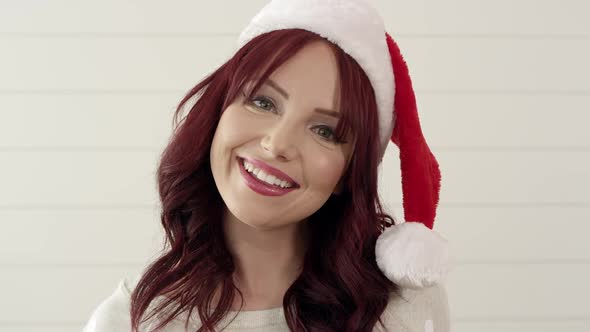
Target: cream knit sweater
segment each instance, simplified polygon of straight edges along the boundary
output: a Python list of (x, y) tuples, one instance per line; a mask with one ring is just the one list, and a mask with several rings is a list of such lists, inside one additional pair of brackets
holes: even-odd
[[(449, 308), (446, 290), (443, 286), (435, 286), (419, 290), (403, 289), (402, 294), (406, 301), (396, 295), (391, 297), (390, 301), (381, 317), (384, 324), (390, 332), (448, 332), (450, 328)], [(131, 290), (139, 279), (130, 280), (122, 279), (113, 293), (101, 302), (91, 315), (82, 332), (131, 332), (129, 310)], [(237, 311), (232, 311), (219, 323), (218, 327), (226, 327), (223, 332), (236, 332), (240, 331), (249, 332), (267, 332), (290, 331), (283, 314), (283, 307), (273, 309), (253, 311), (242, 311), (233, 319)], [(184, 325), (186, 313), (176, 318), (164, 328), (164, 332), (186, 332)], [(197, 317), (191, 319), (192, 325), (189, 325), (189, 331), (196, 331), (200, 325), (197, 312), (192, 314)], [(142, 331), (148, 331), (155, 326), (155, 319), (142, 326)], [(378, 322), (373, 331), (383, 332), (382, 326)]]

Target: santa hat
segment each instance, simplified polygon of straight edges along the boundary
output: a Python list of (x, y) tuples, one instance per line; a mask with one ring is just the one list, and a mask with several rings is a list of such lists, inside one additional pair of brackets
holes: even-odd
[(405, 222), (388, 227), (377, 239), (375, 250), (377, 264), (386, 277), (402, 287), (415, 288), (429, 287), (442, 281), (449, 271), (448, 241), (433, 230), (439, 196), (441, 176), (438, 163), (425, 141), (420, 126), (415, 98), (408, 69), (397, 45), (386, 31), (382, 19), (366, 0), (272, 0), (255, 16), (239, 36), (238, 49), (258, 35), (280, 29), (298, 28), (313, 32), (336, 44), (354, 59), (366, 73), (374, 89), (378, 110), (380, 146), (380, 163), (390, 138), (400, 150), (401, 173)]

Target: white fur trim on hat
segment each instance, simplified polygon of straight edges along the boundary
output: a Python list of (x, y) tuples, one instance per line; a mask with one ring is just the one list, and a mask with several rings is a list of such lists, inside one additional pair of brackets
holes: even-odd
[(394, 124), (393, 105), (395, 86), (392, 66), (385, 35), (386, 30), (382, 19), (376, 10), (365, 0), (350, 1), (334, 0), (273, 0), (266, 5), (251, 21), (238, 37), (238, 48), (242, 47), (253, 38), (264, 33), (280, 29), (299, 28), (313, 32), (333, 42), (356, 60), (367, 75), (375, 92), (379, 119), (379, 134), (381, 146), (380, 155), (383, 156), (390, 139)]
[(445, 279), (450, 269), (448, 241), (435, 231), (418, 222), (405, 222), (398, 225), (390, 226), (378, 237), (375, 249), (377, 264), (386, 276), (400, 286), (417, 289), (431, 286)]

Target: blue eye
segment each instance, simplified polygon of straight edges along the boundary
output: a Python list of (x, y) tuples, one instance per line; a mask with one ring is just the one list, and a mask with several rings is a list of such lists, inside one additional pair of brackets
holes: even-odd
[[(318, 133), (322, 139), (331, 142), (338, 144), (346, 143), (346, 141), (340, 140), (335, 139), (335, 129), (324, 125), (320, 125), (313, 128)], [(250, 104), (259, 109), (266, 111), (270, 111), (276, 107), (272, 99), (262, 96), (256, 96), (249, 100)]]
[[(317, 126), (313, 128), (315, 129), (318, 128), (318, 134), (324, 139), (330, 141), (335, 141), (334, 136), (334, 131), (331, 127), (325, 126)], [(328, 134), (327, 136), (321, 134), (322, 130), (325, 134), (326, 131)]]
[[(269, 99), (265, 97), (261, 96), (259, 96), (252, 98), (250, 101), (255, 107), (260, 108), (264, 110), (270, 110), (266, 107), (274, 107), (274, 103)], [(257, 103), (257, 102), (261, 102), (262, 103)]]

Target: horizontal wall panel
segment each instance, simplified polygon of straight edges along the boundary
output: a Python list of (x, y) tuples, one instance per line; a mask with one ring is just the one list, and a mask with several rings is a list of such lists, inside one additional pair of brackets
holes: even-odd
[(0, 210), (0, 220), (4, 221), (0, 251), (0, 265), (16, 266), (41, 264), (45, 266), (58, 265), (72, 266), (78, 264), (82, 266), (95, 265), (107, 265), (142, 264), (154, 257), (163, 248), (164, 236), (159, 217), (159, 210), (154, 209), (105, 209), (39, 210)]
[[(89, 319), (92, 312), (101, 302), (114, 292), (121, 278), (135, 276), (143, 270), (144, 266), (128, 266), (130, 267), (78, 268), (42, 267), (8, 268), (0, 267), (0, 290), (3, 295), (0, 299), (0, 309), (3, 313), (0, 317), (0, 326), (15, 325), (47, 323), (51, 326), (57, 324), (71, 325), (80, 323), (80, 319), (85, 320)], [(55, 299), (59, 299), (59, 305), (56, 305)]]
[(27, 94), (0, 95), (0, 110), (11, 110), (0, 113), (0, 149), (7, 148), (78, 147), (76, 148), (95, 147), (156, 149), (165, 145), (172, 131), (173, 114), (183, 95), (179, 93), (160, 93), (156, 94), (91, 95)]
[[(0, 94), (0, 109), (11, 112), (0, 112), (0, 149), (67, 147), (159, 148), (165, 145), (172, 131), (173, 112), (184, 95), (179, 92), (98, 94), (89, 93), (77, 94)], [(569, 96), (550, 94), (531, 95), (523, 94), (445, 94), (423, 92), (417, 94), (418, 107), (422, 129), (429, 144), (433, 149), (446, 148), (470, 148), (475, 149), (487, 147), (508, 148), (590, 148), (590, 132), (586, 127), (587, 111), (590, 107), (590, 95)], [(548, 135), (548, 131), (560, 134)], [(556, 116), (558, 109), (560, 116)]]
[[(549, 150), (545, 151), (483, 151), (475, 150), (455, 151), (442, 149), (439, 151), (431, 149), (438, 161), (441, 174), (440, 206), (467, 207), (514, 207), (530, 205), (541, 207), (547, 205), (558, 206), (577, 205), (588, 206), (590, 202), (586, 190), (590, 185), (590, 152), (553, 151)], [(379, 171), (380, 191), (385, 205), (402, 202), (399, 150), (392, 142), (388, 147)], [(397, 170), (387, 172), (383, 170)]]
[(560, 3), (549, 0), (520, 0), (516, 1), (506, 0), (449, 0), (445, 1), (429, 0), (406, 1), (402, 0), (373, 0), (380, 13), (384, 18), (389, 31), (406, 34), (422, 34), (485, 35), (561, 35), (565, 34), (580, 35), (589, 34), (590, 26), (584, 14), (589, 8), (587, 2), (578, 0), (567, 0)]
[[(0, 55), (0, 90), (4, 93), (12, 91), (83, 91), (90, 90), (113, 91), (187, 91), (231, 56), (235, 49), (235, 38), (231, 36), (207, 36), (190, 37), (136, 38), (119, 39), (115, 38), (6, 38), (2, 40), (4, 50)], [(588, 94), (590, 90), (590, 67), (585, 65), (590, 55), (590, 49), (584, 43), (574, 39), (559, 39), (555, 40), (503, 38), (495, 39), (461, 38), (418, 38), (404, 37), (397, 40), (408, 63), (415, 89), (422, 90), (473, 92), (490, 91), (557, 93), (575, 92)]]
[[(43, 265), (73, 266), (142, 264), (150, 260), (162, 249), (164, 237), (157, 208), (119, 209), (89, 209), (64, 210), (20, 210), (0, 209), (0, 220), (4, 221), (0, 251), (0, 266)], [(590, 229), (590, 208), (451, 208), (439, 207), (435, 229), (449, 241), (453, 258), (459, 263), (480, 261), (484, 262), (545, 263), (560, 261), (590, 261), (590, 242), (586, 240)], [(567, 232), (554, 232), (556, 221), (566, 223)], [(501, 246), (496, 245), (498, 241), (502, 242)]]
[[(97, 32), (104, 33), (238, 33), (250, 19), (267, 1), (259, 0), (235, 1), (231, 2), (202, 0), (198, 1), (184, 0), (171, 4), (152, 0), (140, 2), (110, 0), (87, 4), (71, 0), (56, 0), (39, 2), (30, 0), (4, 0), (0, 5), (0, 32), (57, 33)], [(508, 0), (489, 1), (483, 0), (454, 0), (441, 2), (434, 0), (403, 1), (399, 0), (379, 0), (373, 2), (383, 17), (389, 30), (405, 34), (534, 34), (575, 34), (590, 33), (585, 14), (589, 8), (585, 1), (573, 0), (560, 1)], [(229, 15), (233, 12), (241, 15)]]
[(88, 206), (129, 205), (152, 206), (159, 202), (156, 190), (156, 173), (159, 156), (158, 152), (110, 151), (71, 152), (55, 151), (31, 152), (0, 152), (0, 162), (4, 170), (0, 174), (0, 182), (3, 186), (0, 196), (1, 205), (18, 207), (37, 206), (84, 205)]
[(552, 92), (582, 91), (587, 94), (590, 89), (590, 67), (582, 65), (590, 55), (590, 50), (586, 43), (573, 39), (558, 39), (554, 40), (506, 38), (493, 39), (477, 38), (468, 39), (456, 38), (398, 38), (397, 42), (408, 65), (414, 87), (419, 90), (464, 91), (520, 91), (524, 92), (539, 91), (543, 93)]
[(445, 152), (437, 153), (440, 166), (445, 177), (442, 181), (441, 194), (441, 204), (447, 203), (456, 203), (479, 204), (483, 203), (517, 205), (521, 203), (526, 204), (539, 202), (548, 204), (589, 203), (590, 197), (587, 193), (587, 189), (590, 185), (590, 151), (582, 152), (555, 151), (509, 152), (502, 151)]
[(455, 321), (528, 321), (541, 320), (545, 321), (571, 319), (579, 320), (583, 319), (590, 320), (590, 308), (587, 304), (588, 294), (590, 294), (590, 285), (587, 281), (590, 277), (590, 264), (482, 264), (457, 265), (450, 273), (447, 280), (449, 299), (452, 304), (451, 314)]
[[(435, 230), (449, 240), (452, 256), (459, 262), (481, 262), (546, 263), (560, 261), (582, 261), (590, 263), (590, 242), (587, 235), (590, 231), (590, 207), (530, 207), (464, 208), (446, 208), (442, 205), (438, 208), (435, 223)], [(560, 224), (563, 231), (556, 231), (556, 224)]]
[(553, 332), (557, 331), (572, 332), (586, 332), (590, 330), (590, 319), (583, 321), (547, 321), (543, 320), (539, 321), (499, 322), (494, 321), (474, 322), (453, 322), (451, 327), (453, 332), (471, 332), (475, 331), (480, 332), (496, 332), (500, 331), (505, 332)]
[(465, 94), (423, 93), (417, 92), (418, 111), (423, 132), (429, 145), (434, 148), (469, 148), (476, 150), (491, 147), (515, 149), (522, 148), (542, 148), (561, 149), (590, 148), (590, 131), (586, 127), (590, 105), (590, 95), (524, 94)]
[(97, 90), (117, 91), (122, 90), (176, 90), (186, 92), (193, 86), (224, 62), (234, 48), (233, 41), (226, 37), (204, 36), (195, 38), (121, 39), (82, 39), (70, 38), (48, 39), (41, 38), (29, 39), (11, 38), (2, 40), (4, 51), (0, 56), (0, 71), (4, 74), (0, 80), (0, 90)]
[(0, 332), (37, 332), (41, 330), (45, 332), (80, 332), (84, 327), (82, 323), (67, 324), (56, 324), (52, 326), (47, 326), (47, 324), (38, 325), (32, 324), (23, 324), (18, 326), (14, 326), (10, 324), (4, 324), (0, 323)]
[[(3, 189), (0, 193), (0, 207), (53, 206), (151, 206), (158, 203), (155, 175), (161, 152), (108, 151), (8, 151), (0, 153), (0, 163), (3, 167), (0, 177)], [(590, 187), (590, 152), (544, 151), (521, 152), (507, 151), (438, 151), (433, 151), (441, 166), (442, 184), (440, 199), (442, 207), (447, 204), (464, 206), (490, 204), (514, 206), (524, 204), (589, 204), (586, 188)], [(399, 204), (402, 200), (400, 179), (397, 171), (384, 174), (383, 169), (400, 169), (397, 148), (390, 145), (380, 168), (380, 191), (385, 205)]]

